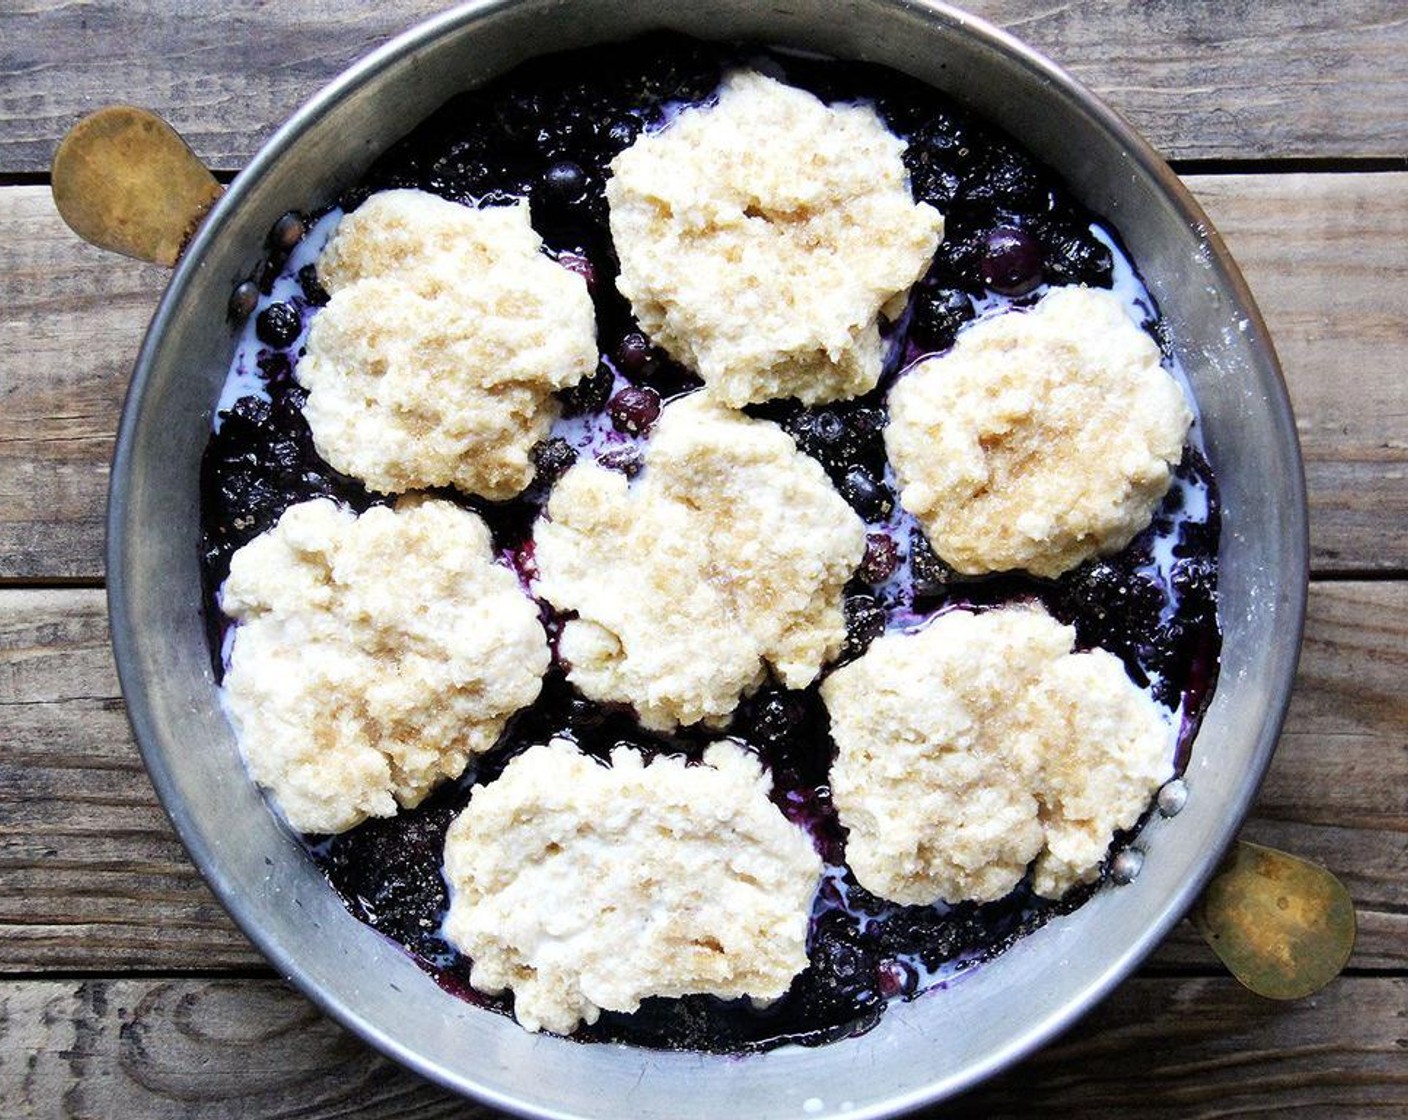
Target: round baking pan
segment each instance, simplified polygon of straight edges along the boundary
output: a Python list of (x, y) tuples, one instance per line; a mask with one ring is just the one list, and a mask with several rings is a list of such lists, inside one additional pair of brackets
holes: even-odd
[[(180, 260), (142, 348), (121, 423), (111, 483), (107, 569), (116, 661), (133, 725), (155, 787), (192, 857), (232, 916), (279, 970), (333, 1017), (384, 1052), (441, 1084), (510, 1111), (541, 1117), (871, 1117), (895, 1113), (951, 1095), (1030, 1052), (1074, 1021), (1134, 969), (1188, 909), (1235, 835), (1269, 761), (1286, 707), (1298, 652), (1308, 569), (1305, 500), (1295, 427), (1270, 340), (1244, 283), (1201, 210), (1164, 163), (1126, 123), (1059, 68), (1001, 32), (948, 6), (916, 0), (703, 0), (670, 6), (647, 0), (490, 0), (462, 6), (419, 26), (350, 68), (281, 127), (217, 203)], [(1064, 177), (1079, 199), (1118, 228), (1168, 322), (1175, 347), (1192, 381), (1224, 507), (1220, 569), (1222, 674), (1185, 773), (1189, 802), (1175, 818), (1154, 817), (1134, 842), (1148, 857), (1133, 883), (1109, 887), (947, 987), (892, 1006), (868, 1034), (814, 1048), (790, 1046), (746, 1058), (658, 1052), (536, 1035), (441, 990), (404, 952), (353, 917), (250, 783), (217, 698), (201, 605), (198, 467), (235, 340), (225, 314), (232, 288), (255, 267), (276, 218), (332, 200), (383, 151), (454, 93), (491, 79), (536, 53), (619, 39), (660, 27), (707, 38), (755, 41), (882, 63), (926, 81), (994, 121)]]

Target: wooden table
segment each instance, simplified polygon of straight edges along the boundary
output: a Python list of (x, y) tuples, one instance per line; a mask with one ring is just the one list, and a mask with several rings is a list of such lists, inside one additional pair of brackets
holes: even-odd
[[(173, 0), (6, 0), (0, 13), (0, 971), (0, 1115), (164, 1117), (488, 1116), (395, 1067), (330, 1023), (273, 975), (208, 893), (161, 814), (130, 737), (110, 658), (103, 597), (102, 520), (110, 450), (130, 366), (166, 274), (89, 249), (63, 228), (51, 205), (46, 172), (56, 140), (81, 112), (116, 99), (147, 105), (169, 117), (212, 168), (234, 172), (296, 105), (353, 59), (433, 8), (412, 0), (323, 8), (306, 0), (274, 0), (254, 6)], [(1408, 9), (1403, 0), (1138, 0), (1053, 3), (983, 0), (970, 6), (1048, 52), (1126, 113), (1176, 165), (1208, 209), (1246, 273), (1280, 347), (1304, 445), (1312, 511), (1313, 580), (1301, 675), (1280, 750), (1245, 835), (1324, 861), (1348, 883), (1360, 915), (1360, 942), (1347, 973), (1315, 999), (1277, 1006), (1241, 991), (1185, 926), (1093, 1015), (1045, 1052), (941, 1112), (947, 1116), (1199, 1117), (1291, 1114), (1332, 1118), (1408, 1116), (1408, 364)]]

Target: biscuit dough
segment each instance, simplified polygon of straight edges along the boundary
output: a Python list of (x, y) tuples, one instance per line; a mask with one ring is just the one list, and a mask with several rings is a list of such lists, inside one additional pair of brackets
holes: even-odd
[(732, 742), (717, 742), (706, 751), (703, 765), (687, 765), (682, 757), (659, 756), (647, 766), (638, 751), (618, 746), (609, 768), (579, 752), (571, 741), (558, 740), (514, 758), (499, 779), (477, 791), (447, 833), (444, 865), (452, 896), (444, 934), (472, 960), (471, 984), (490, 994), (512, 989), (516, 1019), (527, 1029), (570, 1033), (580, 1021), (595, 1022), (601, 1009), (634, 1012), (645, 997), (709, 993), (725, 998), (750, 997), (761, 1004), (780, 998), (807, 964), (806, 941), (811, 904), (822, 865), (806, 832), (788, 822), (768, 798), (771, 783), (756, 757)]
[(318, 453), (335, 468), (386, 494), (446, 485), (498, 501), (515, 496), (531, 482), (530, 448), (546, 436), (558, 409), (552, 391), (575, 383), (596, 368), (595, 316), (584, 279), (543, 255), (541, 240), (529, 223), (528, 203), (473, 209), (412, 189), (377, 193), (343, 219), (318, 260), (319, 276), (333, 298), (312, 320), (306, 354), (296, 367), (296, 377), (310, 392), (304, 409)]
[(253, 778), (272, 794), (290, 825), (301, 832), (333, 833), (416, 804), (440, 781), (461, 775), (470, 756), (493, 747), (509, 716), (536, 699), (550, 654), (536, 606), (522, 591), (513, 573), (494, 562), (489, 533), (479, 516), (444, 501), (405, 499), (394, 509), (376, 506), (359, 516), (325, 498), (292, 506), (271, 529), (235, 553), (221, 595), (221, 609), (238, 622), (224, 684), (225, 701)]
[(865, 525), (833, 489), (823, 470), (775, 424), (734, 413), (699, 393), (666, 405), (646, 452), (644, 473), (632, 488), (623, 475), (588, 462), (573, 467), (558, 483), (534, 535), (539, 594), (568, 615), (558, 644), (573, 683), (592, 699), (633, 704), (644, 727), (662, 730), (702, 722), (717, 726), (727, 721), (740, 698), (763, 683), (769, 665), (788, 688), (806, 687), (845, 641), (842, 590), (865, 552)]
[(1075, 633), (1036, 607), (1016, 606), (983, 612), (950, 611), (919, 632), (884, 634), (858, 660), (838, 670), (821, 686), (839, 753), (832, 769), (833, 796), (842, 824), (848, 829), (847, 860), (862, 887), (901, 904), (997, 900), (1018, 884), (1033, 859), (1035, 892), (1053, 898), (1096, 875), (1115, 831), (1134, 826), (1156, 790), (1172, 776), (1172, 729), (1151, 699), (1130, 682), (1120, 661), (1105, 650), (1071, 653)]
[(1072, 287), (1050, 290), (1031, 312), (1008, 312), (965, 329), (950, 352), (919, 364), (890, 390), (886, 447), (901, 486), (900, 501), (922, 524), (937, 554), (960, 573), (972, 574), (1021, 569), (1052, 578), (1093, 556), (1118, 551), (1148, 524), (1171, 479), (1170, 467), (1179, 461), (1192, 414), (1177, 381), (1161, 367), (1157, 344), (1131, 321), (1116, 296), (1103, 290)]
[(873, 108), (851, 105), (827, 106), (813, 95), (751, 71), (736, 71), (726, 79), (716, 105), (687, 109), (660, 132), (643, 136), (613, 160), (606, 188), (612, 235), (622, 264), (618, 282), (643, 328), (678, 360), (698, 371), (712, 393), (731, 406), (790, 396), (812, 404), (861, 394), (876, 386), (884, 356), (877, 316), (898, 316), (912, 284), (924, 273), (942, 237), (943, 217), (930, 206), (913, 202), (902, 154), (906, 145), (887, 130)]

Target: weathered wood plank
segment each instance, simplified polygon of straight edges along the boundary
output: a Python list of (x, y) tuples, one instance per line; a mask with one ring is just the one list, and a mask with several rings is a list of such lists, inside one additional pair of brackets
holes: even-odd
[(103, 596), (94, 591), (0, 592), (0, 854), (0, 968), (10, 972), (44, 968), (219, 968), (263, 963), (196, 875), (157, 801), (130, 735), (112, 663)]
[[(1023, 0), (969, 0), (965, 7), (1007, 28), (1059, 61), (1131, 119), (1162, 150), (1174, 157), (1400, 156), (1408, 150), (1408, 125), (1398, 107), (1408, 101), (1408, 18), (1398, 0), (1347, 0), (1342, 4), (1264, 3), (1189, 4), (1088, 0), (1034, 7)], [(212, 167), (236, 170), (295, 107), (362, 53), (443, 6), (423, 0), (400, 0), (376, 5), (314, 5), (278, 0), (253, 8), (161, 2), (67, 4), (35, 0), (0, 8), (0, 171), (35, 172), (47, 169), (55, 141), (81, 113), (113, 100), (146, 105), (168, 116)]]
[(1195, 176), (1190, 183), (1241, 266), (1267, 320), (1283, 364), (1297, 416), (1311, 498), (1313, 566), (1319, 570), (1408, 567), (1408, 394), (1403, 375), (1408, 363), (1408, 175)]
[[(261, 959), (234, 928), (191, 868), (157, 804), (130, 739), (108, 653), (103, 600), (99, 591), (0, 591), (0, 846), (0, 972), (202, 969), (257, 965)], [(1283, 740), (1247, 835), (1318, 859), (1345, 878), (1360, 912), (1361, 936), (1353, 967), (1379, 969), (1408, 967), (1408, 748), (1408, 703), (1401, 686), (1408, 659), (1408, 582), (1315, 585), (1301, 677)], [(1209, 952), (1190, 934), (1175, 936), (1155, 960), (1169, 966), (1215, 968)]]
[(1399, 1115), (1408, 1105), (1408, 1080), (1403, 1066), (1404, 1016), (1408, 980), (1341, 978), (1314, 999), (1290, 1004), (1272, 1004), (1238, 988), (1230, 978), (1182, 980), (1138, 978), (1122, 986), (1100, 1008), (1059, 1041), (989, 1085), (930, 1115), (978, 1120), (1009, 1117), (1078, 1116), (1086, 1120), (1152, 1117), (1201, 1118), (1308, 1116), (1342, 1118)]
[(133, 361), (167, 275), (163, 269), (106, 253), (80, 242), (59, 219), (45, 187), (0, 188), (0, 243), (6, 246), (5, 268), (0, 269), (0, 448), (0, 576), (94, 577), (101, 572), (106, 487), (117, 421)]
[(318, 1013), (312, 1005), (277, 981), (192, 981), (100, 980), (77, 982), (14, 982), (0, 985), (0, 1094), (7, 1114), (38, 1118), (134, 1116), (155, 1119), (168, 1117), (409, 1116), (496, 1116), (488, 1110), (470, 1108), (380, 1057)]
[[(1400, 280), (1408, 263), (1408, 174), (1192, 177), (1191, 186), (1206, 202), (1247, 273), (1277, 340), (1298, 414), (1307, 460), (1312, 512), (1313, 563), (1318, 570), (1400, 570), (1408, 567), (1408, 405), (1400, 371), (1408, 368), (1408, 286)], [(10, 267), (0, 275), (0, 399), (0, 579), (100, 578), (103, 510), (111, 446), (125, 383), (165, 273), (85, 247), (62, 226), (43, 187), (0, 188), (0, 243), (10, 246)]]
[[(0, 1096), (19, 1114), (38, 1118), (107, 1116), (178, 1117), (427, 1118), (454, 1115), (487, 1120), (500, 1114), (459, 1100), (391, 1064), (320, 1015), (305, 1000), (276, 981), (117, 980), (27, 981), (0, 983)], [(1401, 1115), (1408, 1106), (1403, 1010), (1408, 1001), (1408, 979), (1342, 978), (1314, 1000), (1288, 1005), (1269, 1004), (1241, 990), (1229, 979), (1138, 979), (1123, 986), (1071, 1033), (1015, 1069), (953, 1103), (923, 1113), (934, 1118), (1081, 1117), (1085, 1120), (1302, 1115), (1346, 1120)]]

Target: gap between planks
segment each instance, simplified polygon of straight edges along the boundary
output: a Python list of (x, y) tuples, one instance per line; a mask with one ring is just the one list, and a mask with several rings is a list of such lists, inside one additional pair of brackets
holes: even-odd
[[(1203, 158), (1171, 159), (1169, 163), (1173, 171), (1181, 177), (1240, 175), (1335, 174), (1408, 172), (1408, 156), (1399, 157), (1251, 158)], [(51, 187), (51, 176), (48, 170), (23, 172), (0, 172), (0, 188), (22, 186)], [(211, 172), (222, 185), (228, 186), (239, 173), (235, 170), (220, 170)]]

